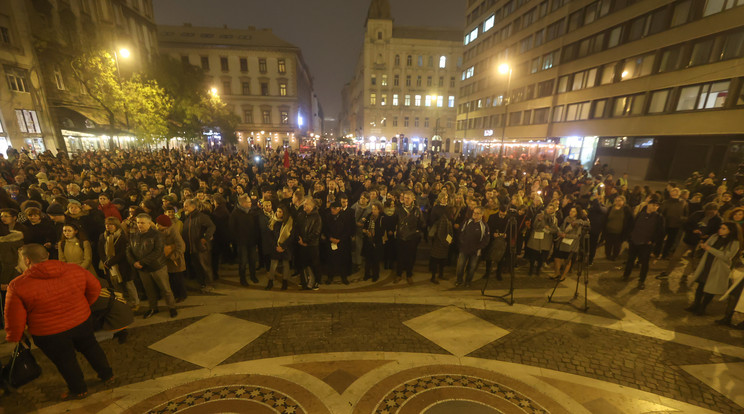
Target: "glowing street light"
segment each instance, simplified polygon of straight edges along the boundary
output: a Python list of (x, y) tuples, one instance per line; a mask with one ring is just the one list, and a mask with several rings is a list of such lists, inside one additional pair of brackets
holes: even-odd
[(216, 87), (212, 87), (210, 90), (210, 92), (213, 96), (217, 96), (218, 95), (218, 91)]
[(508, 74), (511, 70), (510, 66), (508, 64), (504, 63), (500, 65), (499, 64), (498, 70), (500, 74), (504, 75)]
[(119, 51), (119, 55), (123, 58), (127, 59), (131, 56), (131, 52), (126, 48), (121, 48)]

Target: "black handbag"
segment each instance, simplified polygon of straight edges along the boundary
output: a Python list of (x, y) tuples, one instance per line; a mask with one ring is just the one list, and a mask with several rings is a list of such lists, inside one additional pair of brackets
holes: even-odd
[(31, 353), (30, 348), (30, 341), (24, 337), (17, 345), (8, 364), (2, 370), (2, 378), (6, 383), (15, 388), (21, 387), (37, 378), (41, 375), (41, 368)]

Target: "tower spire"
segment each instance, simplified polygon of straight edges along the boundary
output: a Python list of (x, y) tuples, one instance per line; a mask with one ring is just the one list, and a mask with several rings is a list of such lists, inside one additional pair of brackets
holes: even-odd
[(392, 20), (391, 8), (388, 0), (372, 0), (369, 8), (368, 13), (367, 20), (375, 19), (382, 20)]

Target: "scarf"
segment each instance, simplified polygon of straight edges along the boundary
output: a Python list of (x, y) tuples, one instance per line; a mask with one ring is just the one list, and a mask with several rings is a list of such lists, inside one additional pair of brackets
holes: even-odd
[(286, 241), (290, 236), (292, 231), (293, 225), (293, 220), (291, 216), (283, 222), (277, 242), (278, 245), (280, 245)]
[(107, 260), (112, 258), (115, 254), (115, 243), (121, 235), (121, 230), (119, 229), (112, 233), (106, 232), (105, 241), (105, 254)]

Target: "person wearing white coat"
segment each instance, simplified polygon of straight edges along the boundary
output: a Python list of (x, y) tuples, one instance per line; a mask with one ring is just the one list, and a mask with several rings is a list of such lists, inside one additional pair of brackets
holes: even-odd
[(724, 294), (728, 288), (729, 282), (729, 275), (731, 271), (732, 260), (739, 252), (740, 247), (738, 226), (732, 222), (726, 222), (721, 225), (716, 235), (712, 235), (705, 243), (700, 246), (705, 252), (693, 275), (692, 282), (698, 282), (694, 302), (686, 310), (698, 315), (703, 315), (707, 306), (715, 295)]

